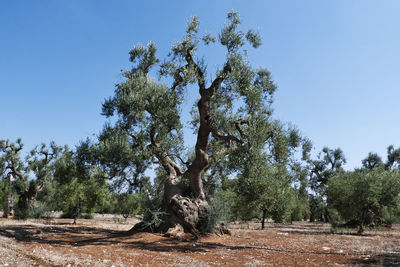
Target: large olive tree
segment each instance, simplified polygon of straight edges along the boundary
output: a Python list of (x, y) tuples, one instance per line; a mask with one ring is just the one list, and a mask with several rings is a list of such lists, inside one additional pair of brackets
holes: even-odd
[[(254, 69), (249, 63), (246, 49), (259, 47), (261, 43), (258, 33), (253, 30), (245, 32), (239, 29), (241, 23), (239, 15), (231, 11), (227, 17), (227, 21), (216, 39), (211, 34), (199, 35), (199, 19), (193, 16), (188, 22), (184, 38), (176, 42), (167, 58), (161, 61), (157, 56), (155, 43), (149, 43), (146, 47), (139, 44), (130, 51), (130, 61), (134, 64), (131, 69), (123, 72), (124, 80), (116, 86), (115, 94), (103, 103), (103, 116), (114, 117), (115, 124), (106, 126), (100, 137), (100, 145), (103, 149), (102, 163), (115, 175), (128, 182), (129, 186), (140, 186), (140, 177), (144, 176), (145, 170), (157, 163), (165, 172), (163, 206), (164, 218), (159, 230), (166, 230), (179, 224), (187, 232), (198, 234), (200, 220), (210, 212), (208, 192), (203, 177), (212, 175), (214, 166), (223, 164), (224, 168), (231, 173), (242, 172), (252, 149), (261, 149), (265, 148), (265, 152), (274, 153), (273, 160), (279, 161), (279, 135), (274, 134), (279, 128), (271, 118), (271, 110), (272, 96), (276, 88), (267, 69), (262, 68)], [(208, 69), (204, 59), (198, 55), (200, 48), (218, 41), (226, 50), (225, 58), (214, 74)], [(183, 132), (184, 122), (188, 115), (182, 112), (182, 106), (185, 101), (198, 98), (192, 112), (192, 125), (196, 133), (194, 149), (184, 147)], [(156, 73), (160, 74), (158, 80), (150, 76)]]

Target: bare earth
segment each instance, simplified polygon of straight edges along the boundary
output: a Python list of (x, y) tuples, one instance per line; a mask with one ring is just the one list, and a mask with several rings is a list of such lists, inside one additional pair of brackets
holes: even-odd
[(78, 224), (72, 225), (71, 220), (63, 219), (22, 221), (6, 219), (0, 219), (0, 266), (221, 266), (386, 266), (400, 266), (400, 224), (388, 229), (367, 232), (361, 236), (348, 232), (344, 234), (331, 234), (329, 225), (323, 224), (295, 223), (290, 225), (268, 224), (265, 230), (259, 230), (259, 224), (231, 224), (232, 235), (219, 236), (214, 234), (202, 237), (198, 240), (179, 241), (157, 234), (143, 233), (127, 236), (122, 234), (136, 223), (137, 219), (105, 218), (89, 220), (78, 220)]

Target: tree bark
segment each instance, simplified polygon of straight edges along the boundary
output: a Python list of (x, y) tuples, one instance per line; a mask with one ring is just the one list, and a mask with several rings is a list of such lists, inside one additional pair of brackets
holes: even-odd
[(3, 213), (3, 218), (8, 218), (9, 216), (13, 216), (14, 214), (13, 204), (14, 194), (11, 193), (11, 194), (6, 195), (5, 198)]

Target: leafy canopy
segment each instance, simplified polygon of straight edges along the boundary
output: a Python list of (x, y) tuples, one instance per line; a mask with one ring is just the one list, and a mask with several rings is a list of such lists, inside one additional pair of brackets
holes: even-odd
[[(279, 144), (279, 133), (272, 136), (272, 132), (283, 131), (279, 122), (270, 120), (272, 111), (270, 107), (276, 87), (268, 70), (264, 68), (254, 68), (250, 65), (246, 50), (248, 45), (256, 48), (261, 45), (261, 39), (257, 31), (251, 30), (244, 32), (240, 29), (241, 20), (238, 13), (229, 11), (226, 23), (217, 38), (208, 33), (201, 36), (198, 17), (192, 17), (187, 23), (185, 36), (173, 45), (167, 57), (162, 60), (157, 57), (155, 44), (151, 42), (146, 46), (138, 44), (129, 52), (132, 69), (123, 71), (124, 80), (116, 86), (114, 95), (103, 102), (102, 114), (108, 117), (116, 117), (116, 123), (106, 125), (100, 137), (99, 151), (103, 155), (102, 164), (110, 169), (114, 175), (131, 182), (131, 186), (138, 186), (141, 182), (133, 183), (143, 177), (145, 170), (155, 162), (165, 164), (154, 156), (164, 153), (175, 162), (186, 163), (193, 159), (193, 154), (188, 152), (184, 143), (183, 132), (187, 115), (182, 113), (183, 102), (194, 98), (185, 99), (186, 95), (200, 96), (209, 101), (210, 114), (206, 118), (211, 134), (208, 154), (212, 156), (211, 165), (215, 166), (218, 162), (226, 160), (225, 155), (230, 154), (229, 165), (231, 171), (239, 171), (237, 163), (246, 159), (244, 151), (258, 147), (267, 148), (264, 142), (270, 142), (274, 155), (271, 159), (275, 161), (283, 160), (284, 149)], [(198, 49), (218, 41), (226, 50), (226, 57), (221, 67), (212, 75), (206, 64), (205, 59), (198, 56)], [(196, 132), (200, 125), (200, 118), (197, 110), (193, 110), (192, 126)], [(158, 78), (152, 77), (151, 73), (158, 73)], [(177, 171), (181, 169), (174, 164)], [(294, 134), (292, 142), (296, 142)], [(198, 90), (194, 90), (197, 84)]]

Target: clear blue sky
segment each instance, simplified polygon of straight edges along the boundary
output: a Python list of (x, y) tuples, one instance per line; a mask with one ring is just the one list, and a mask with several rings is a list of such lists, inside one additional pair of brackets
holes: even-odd
[[(342, 148), (348, 160), (347, 169), (357, 167), (370, 150), (386, 158), (386, 148), (390, 143), (400, 147), (400, 1), (361, 0), (291, 1), (287, 0), (261, 1), (105, 1), (64, 0), (10, 1), (0, 1), (0, 139), (11, 139), (22, 138), (28, 150), (36, 144), (53, 140), (60, 144), (74, 145), (88, 136), (99, 133), (105, 121), (100, 114), (103, 99), (113, 94), (115, 84), (121, 81), (120, 69), (129, 67), (128, 52), (137, 42), (146, 43), (151, 40), (158, 44), (160, 57), (166, 55), (172, 44), (183, 36), (186, 19), (192, 15), (199, 15), (201, 22), (200, 31), (218, 33), (225, 20), (227, 11), (234, 10), (239, 11), (245, 28), (259, 29), (264, 43), (259, 49), (250, 51), (249, 56), (254, 66), (268, 67), (279, 87), (275, 97), (275, 116), (281, 120), (295, 124), (303, 134), (312, 140), (317, 152), (324, 146)], [(221, 65), (222, 49), (207, 51), (211, 66)]]

